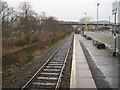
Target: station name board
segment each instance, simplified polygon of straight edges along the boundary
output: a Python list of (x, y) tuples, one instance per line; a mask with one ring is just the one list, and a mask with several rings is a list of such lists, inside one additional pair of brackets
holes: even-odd
[(118, 2), (113, 2), (112, 7), (112, 14), (116, 14), (117, 12), (117, 8), (118, 10), (117, 5), (118, 7), (117, 3)]

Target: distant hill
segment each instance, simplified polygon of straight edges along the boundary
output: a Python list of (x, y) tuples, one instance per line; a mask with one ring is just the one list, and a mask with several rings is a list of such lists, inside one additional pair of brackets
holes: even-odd
[[(76, 23), (80, 24), (78, 23), (86, 23), (86, 22), (80, 22), (70, 21), (63, 21), (60, 23), (67, 24), (73, 23), (72, 24)], [(101, 20), (103, 21), (98, 21), (98, 24), (105, 24), (109, 24), (109, 21), (105, 20)], [(88, 23), (90, 23), (97, 24), (97, 21), (90, 21), (92, 22), (87, 22)], [(113, 24), (113, 22), (110, 22), (110, 24)]]
[[(98, 21), (98, 24), (109, 24), (109, 21), (105, 20), (101, 20), (103, 21)], [(90, 23), (97, 23), (97, 21), (93, 21)], [(110, 22), (110, 24), (113, 24), (113, 22)]]

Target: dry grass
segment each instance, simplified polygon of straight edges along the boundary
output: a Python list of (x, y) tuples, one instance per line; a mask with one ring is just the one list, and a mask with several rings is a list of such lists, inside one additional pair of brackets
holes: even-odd
[[(8, 54), (3, 56), (2, 63), (3, 61), (3, 66), (2, 64), (3, 70), (3, 84), (7, 84), (7, 83), (11, 78), (12, 77), (17, 73), (23, 68), (30, 63), (34, 61), (32, 60), (34, 60), (36, 59), (34, 58), (39, 56), (40, 57), (45, 51), (56, 43), (60, 40), (64, 38), (66, 34), (64, 33), (49, 33), (39, 36), (35, 36), (40, 39), (40, 42), (37, 43), (33, 45), (27, 45), (30, 47), (22, 48), (26, 46), (16, 47), (15, 44), (15, 42), (20, 39), (15, 39), (3, 40), (3, 45), (4, 45), (3, 47), (4, 53), (8, 53), (5, 51), (13, 50), (13, 51), (17, 48), (17, 51), (15, 52), (11, 52)], [(20, 51), (18, 48), (21, 48)]]

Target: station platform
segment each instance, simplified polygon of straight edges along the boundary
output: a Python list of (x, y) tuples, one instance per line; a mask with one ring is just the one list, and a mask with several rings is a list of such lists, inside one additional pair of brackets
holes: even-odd
[[(97, 49), (93, 44), (92, 40), (88, 40), (84, 38), (84, 37), (79, 34), (74, 34), (73, 52), (72, 68), (71, 72), (70, 87), (71, 88), (119, 88), (119, 85), (118, 80), (120, 80), (118, 76), (119, 76), (118, 73), (119, 64), (118, 61), (120, 58), (118, 57), (113, 57), (111, 52), (107, 51), (107, 49)], [(80, 43), (81, 41), (82, 43), (82, 44)]]
[(74, 39), (73, 50), (73, 55), (72, 66), (71, 77), (70, 84), (70, 88), (96, 88), (96, 85), (93, 78), (87, 62), (86, 58), (84, 54), (81, 46), (78, 39), (77, 40), (76, 35), (74, 35)]

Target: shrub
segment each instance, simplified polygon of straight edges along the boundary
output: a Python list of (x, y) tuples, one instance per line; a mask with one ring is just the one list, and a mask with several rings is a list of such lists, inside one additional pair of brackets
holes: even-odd
[(82, 36), (86, 38), (86, 35), (82, 35)]
[(52, 45), (53, 44), (57, 42), (58, 40), (57, 39), (53, 37), (51, 40)]
[(32, 41), (32, 43), (39, 42), (39, 39), (38, 38), (34, 38)]
[(76, 29), (75, 34), (80, 34), (80, 32), (81, 31), (77, 30)]
[(30, 38), (28, 37), (24, 37), (23, 40), (19, 40), (14, 44), (17, 46), (24, 46), (25, 44), (29, 44), (30, 40)]
[(105, 49), (105, 44), (96, 40), (93, 40), (93, 45), (94, 45), (99, 49)]
[(105, 49), (105, 44), (100, 42), (98, 43), (97, 44), (97, 48), (100, 49)]
[(88, 36), (84, 37), (88, 40), (92, 40), (92, 38)]
[(93, 40), (93, 45), (95, 45), (96, 46), (98, 42), (97, 40)]
[(19, 40), (14, 44), (17, 46), (21, 46), (25, 45), (25, 42), (23, 40)]
[(27, 44), (30, 42), (30, 37), (25, 37), (23, 40), (24, 43)]

